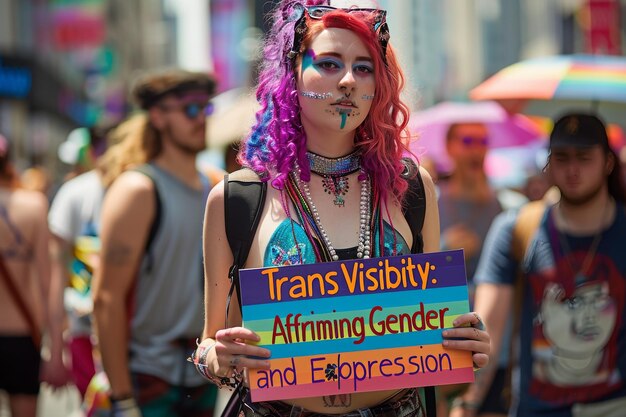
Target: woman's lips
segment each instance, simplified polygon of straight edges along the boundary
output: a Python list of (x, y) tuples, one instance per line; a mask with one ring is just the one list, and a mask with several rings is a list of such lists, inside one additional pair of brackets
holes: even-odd
[(333, 106), (343, 106), (352, 107), (356, 108), (357, 107), (355, 103), (353, 101), (349, 100), (340, 100), (330, 104)]

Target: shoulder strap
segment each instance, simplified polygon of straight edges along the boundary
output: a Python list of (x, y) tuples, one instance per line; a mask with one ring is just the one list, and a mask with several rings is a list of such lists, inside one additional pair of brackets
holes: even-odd
[(535, 233), (538, 228), (546, 208), (546, 203), (542, 200), (531, 202), (523, 206), (518, 212), (513, 230), (511, 246), (511, 253), (514, 259), (520, 264), (523, 260), (527, 249)]
[(224, 181), (224, 206), (226, 233), (230, 248), (234, 258), (233, 263), (229, 271), (229, 277), (231, 284), (227, 301), (226, 314), (227, 319), (231, 298), (235, 289), (240, 300), (240, 291), (238, 271), (245, 264), (261, 215), (266, 195), (267, 183), (259, 181), (242, 181), (231, 179), (226, 175)]
[(37, 325), (32, 312), (29, 309), (22, 294), (21, 294), (14, 281), (5, 263), (3, 256), (0, 253), (0, 274), (4, 279), (8, 289), (27, 323), (31, 329), (31, 336), (37, 349), (39, 349), (41, 345), (41, 336), (40, 331)]
[(148, 269), (152, 268), (152, 256), (151, 247), (159, 229), (161, 221), (162, 209), (162, 205), (159, 192), (158, 187), (154, 178), (154, 173), (151, 166), (147, 164), (145, 164), (134, 168), (133, 170), (141, 173), (148, 177), (153, 183), (154, 187), (155, 209), (155, 214), (154, 219), (151, 225), (145, 248), (145, 253), (148, 257)]
[[(402, 211), (412, 232), (413, 241), (411, 253), (423, 253), (423, 237), (421, 232), (424, 223), (426, 207), (426, 198), (424, 184), (418, 167), (412, 159), (408, 158), (402, 158), (405, 165), (405, 171), (401, 174), (407, 181), (408, 185), (408, 189), (405, 196), (405, 200), (402, 207)], [(425, 411), (426, 417), (436, 417), (437, 411), (435, 387), (431, 386), (424, 387)]]
[(522, 268), (522, 264), (526, 255), (527, 250), (540, 225), (541, 221), (546, 210), (546, 202), (542, 200), (526, 203), (518, 212), (513, 229), (511, 245), (511, 255), (518, 265), (518, 270), (514, 288), (513, 321), (513, 334), (516, 334), (519, 329), (521, 318), (521, 312), (524, 295), (524, 282)]
[(407, 180), (409, 188), (406, 193), (405, 200), (403, 204), (402, 211), (411, 229), (413, 237), (413, 242), (411, 250), (412, 253), (419, 253), (423, 252), (423, 240), (421, 231), (424, 223), (426, 206), (426, 199), (423, 181), (417, 165), (410, 158), (403, 158), (406, 168), (402, 175)]
[[(516, 217), (512, 233), (511, 247), (510, 248), (512, 259), (516, 261), (518, 265), (514, 288), (513, 310), (512, 311), (513, 328), (512, 332), (514, 338), (518, 334), (521, 326), (522, 306), (525, 294), (525, 284), (522, 266), (528, 248), (539, 227), (546, 209), (546, 202), (541, 200), (528, 203), (521, 207)], [(504, 398), (510, 403), (512, 394), (511, 385), (511, 381), (514, 364), (514, 344), (511, 343), (509, 355), (510, 360), (507, 366), (507, 370), (506, 383), (502, 390)]]

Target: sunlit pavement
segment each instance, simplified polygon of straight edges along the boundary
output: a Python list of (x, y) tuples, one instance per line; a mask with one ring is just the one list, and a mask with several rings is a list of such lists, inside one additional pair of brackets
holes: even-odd
[[(67, 388), (54, 392), (46, 387), (42, 387), (38, 408), (38, 417), (84, 417), (84, 413), (80, 411), (80, 400), (78, 392), (74, 387)], [(8, 399), (4, 393), (0, 392), (0, 417), (10, 417), (8, 409)], [(226, 390), (221, 390), (218, 396), (217, 409), (221, 409), (229, 398), (230, 392)], [(216, 416), (221, 413), (216, 412)]]
[[(83, 417), (83, 413), (79, 410), (80, 403), (78, 391), (74, 387), (61, 389), (54, 392), (44, 386), (41, 391), (38, 407), (38, 417)], [(0, 395), (0, 417), (9, 417), (10, 415), (8, 408), (8, 398), (4, 392)]]

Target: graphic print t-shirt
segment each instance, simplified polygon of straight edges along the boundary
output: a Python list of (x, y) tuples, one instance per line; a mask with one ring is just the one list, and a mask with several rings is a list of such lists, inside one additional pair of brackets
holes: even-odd
[[(595, 403), (626, 396), (624, 377), (626, 370), (625, 324), (626, 272), (626, 259), (620, 244), (626, 234), (626, 222), (623, 209), (619, 210), (615, 222), (598, 237), (597, 250), (594, 256), (587, 256), (595, 236), (576, 237), (557, 232), (552, 219), (552, 209), (548, 209), (536, 238), (532, 242), (523, 265), (526, 283), (519, 343), (520, 355), (519, 379), (514, 382), (514, 388), (519, 386), (517, 416), (530, 416), (548, 412), (550, 416), (575, 416), (576, 404), (587, 404), (592, 408)], [(486, 255), (479, 268), (476, 282), (513, 283), (516, 268), (507, 250), (510, 246), (514, 218), (509, 216), (508, 220), (501, 220), (494, 225), (485, 245)]]
[(104, 190), (99, 175), (94, 171), (90, 171), (67, 182), (60, 188), (52, 203), (48, 217), (51, 232), (60, 237), (71, 244), (73, 255), (69, 265), (70, 277), (70, 291), (66, 291), (66, 306), (84, 314), (88, 313), (91, 308), (91, 281), (93, 271), (99, 260), (100, 242), (98, 235), (100, 211), (104, 194)]

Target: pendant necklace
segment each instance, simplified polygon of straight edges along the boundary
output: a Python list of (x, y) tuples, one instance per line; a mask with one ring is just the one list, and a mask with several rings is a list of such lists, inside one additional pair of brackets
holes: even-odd
[(336, 207), (345, 207), (345, 196), (349, 190), (349, 175), (357, 171), (361, 168), (361, 164), (360, 151), (357, 150), (346, 156), (339, 158), (329, 158), (307, 151), (306, 155), (309, 162), (310, 171), (322, 177), (322, 185), (325, 192), (330, 195), (334, 196), (333, 202)]
[[(370, 258), (371, 254), (371, 182), (369, 176), (362, 171), (360, 172), (366, 178), (359, 180), (361, 188), (359, 214), (359, 228), (357, 248), (357, 258)], [(318, 210), (313, 201), (308, 182), (302, 181), (300, 177), (301, 170), (297, 165), (296, 168), (291, 174), (302, 194), (308, 207), (308, 211), (317, 229), (317, 233), (324, 243), (330, 256), (329, 260), (336, 261), (340, 259), (328, 235), (321, 222)]]
[[(585, 282), (589, 278), (587, 274), (603, 236), (604, 228), (602, 224), (599, 229), (593, 237), (592, 241), (581, 264), (579, 269), (576, 269), (572, 263), (572, 260), (567, 257), (567, 255), (571, 255), (572, 251), (569, 245), (564, 232), (557, 230), (558, 237), (563, 250), (564, 257), (574, 277), (574, 282), (575, 286)], [(566, 229), (570, 229), (559, 203), (559, 214), (562, 222)], [(606, 204), (602, 218), (605, 219), (607, 214), (607, 209), (610, 204)]]

